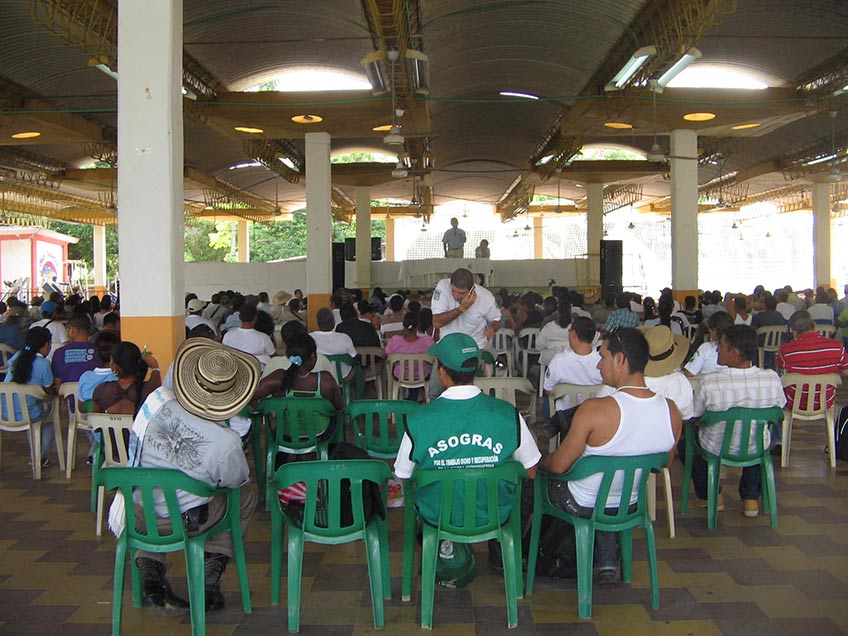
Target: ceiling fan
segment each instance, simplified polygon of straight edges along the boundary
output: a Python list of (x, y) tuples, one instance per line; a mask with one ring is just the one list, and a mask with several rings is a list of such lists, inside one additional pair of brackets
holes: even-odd
[(646, 155), (647, 160), (653, 162), (666, 162), (671, 159), (681, 159), (697, 161), (697, 157), (678, 156), (672, 155), (663, 151), (658, 143), (657, 130), (657, 113), (656, 98), (657, 92), (661, 92), (662, 89), (658, 86), (658, 81), (652, 78), (649, 82), (652, 95), (653, 129), (653, 143), (650, 149)]
[(279, 204), (278, 193), (278, 184), (279, 183), (275, 182), (275, 206), (272, 212), (272, 216), (277, 217), (281, 216), (282, 212), (281, 208)]

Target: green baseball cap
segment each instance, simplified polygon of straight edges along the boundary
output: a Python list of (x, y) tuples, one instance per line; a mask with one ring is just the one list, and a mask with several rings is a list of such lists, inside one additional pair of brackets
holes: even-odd
[(444, 366), (456, 371), (471, 371), (476, 369), (464, 365), (467, 361), (480, 358), (480, 351), (474, 339), (467, 334), (453, 333), (444, 337), (437, 343), (429, 347), (428, 354), (436, 356), (439, 362)]

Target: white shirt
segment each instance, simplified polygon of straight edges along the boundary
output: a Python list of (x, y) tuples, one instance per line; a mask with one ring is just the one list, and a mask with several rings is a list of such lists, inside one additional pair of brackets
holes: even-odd
[[(756, 408), (783, 407), (786, 401), (781, 381), (774, 371), (751, 366), (747, 368), (721, 368), (714, 372), (701, 376), (695, 391), (694, 416), (700, 416), (706, 411), (724, 411), (733, 407)], [(699, 429), (699, 438), (703, 447), (707, 450), (716, 454), (721, 451), (724, 427), (721, 423)], [(741, 432), (732, 440), (731, 451), (739, 451)], [(770, 435), (767, 428), (764, 434), (764, 446), (770, 444)], [(756, 445), (752, 442), (748, 448), (753, 451)]]
[(816, 303), (807, 310), (813, 320), (819, 323), (819, 321), (824, 321), (833, 324), (834, 318), (833, 310), (828, 304)]
[(238, 326), (237, 328), (229, 329), (225, 335), (222, 342), (224, 345), (255, 356), (263, 366), (270, 361), (270, 356), (276, 353), (276, 348), (268, 335), (253, 329), (246, 329)]
[[(691, 419), (694, 415), (694, 398), (692, 384), (681, 371), (678, 370), (664, 376), (653, 377), (645, 376), (644, 380), (647, 387), (656, 394), (673, 401), (680, 412), (683, 420)], [(616, 394), (616, 389), (607, 385), (597, 393), (599, 398)]]
[(752, 318), (752, 314), (749, 313), (747, 317), (748, 318), (744, 318), (739, 314), (736, 315), (734, 322), (735, 325), (745, 325), (750, 326)]
[[(602, 384), (603, 380), (597, 366), (601, 355), (595, 350), (583, 356), (570, 350), (554, 356), (546, 371), (544, 382), (544, 391), (551, 391), (558, 383), (566, 383), (584, 386)], [(571, 407), (569, 396), (564, 396), (557, 400), (555, 405), (557, 410), (564, 410)]]
[[(356, 358), (357, 352), (350, 337), (346, 334), (333, 331), (315, 331), (310, 333), (316, 344), (317, 353), (327, 355), (337, 355), (346, 354)], [(335, 365), (333, 362), (333, 373), (339, 383), (347, 376), (351, 369), (350, 365), (342, 363), (341, 368), (342, 378), (339, 378), (335, 372)]]
[(213, 321), (198, 314), (189, 314), (185, 320), (185, 327), (190, 330), (201, 324), (207, 325), (216, 336), (217, 334), (217, 325)]
[(717, 350), (718, 342), (712, 341), (701, 344), (691, 359), (683, 368), (693, 375), (699, 375), (709, 373), (725, 366), (718, 364), (718, 352)]
[(559, 326), (555, 320), (544, 325), (541, 329), (537, 338), (537, 346), (541, 351), (539, 361), (543, 364), (549, 364), (557, 354), (570, 350), (569, 337), (571, 329), (571, 325), (564, 328)]
[(52, 361), (55, 350), (64, 345), (68, 339), (66, 328), (64, 324), (52, 319), (45, 318), (31, 324), (29, 328), (38, 327), (45, 327), (51, 334), (51, 349), (49, 353), (46, 357), (47, 361)]
[(776, 308), (776, 310), (783, 315), (784, 318), (788, 321), (791, 317), (797, 310), (796, 310), (795, 306), (790, 303), (786, 302), (778, 302)]
[[(535, 440), (524, 419), (519, 412), (520, 439), (518, 447), (510, 458), (520, 462), (525, 469), (530, 469), (537, 465), (542, 457)], [(416, 465), (409, 457), (412, 450), (412, 443), (408, 435), (404, 433), (395, 463), (394, 470), (395, 476), (400, 479), (408, 479), (412, 474)], [(472, 399), (482, 391), (474, 385), (458, 385), (447, 389), (436, 399), (461, 400)]]
[[(475, 286), (477, 297), (475, 302), (463, 313), (449, 323), (439, 329), (442, 337), (452, 333), (463, 333), (471, 336), (475, 341), (480, 349), (489, 349), (489, 342), (483, 331), (490, 323), (501, 320), (501, 313), (491, 292), (480, 285)], [(437, 283), (433, 295), (431, 307), (434, 315), (450, 311), (458, 307), (460, 302), (454, 299), (451, 289), (449, 278), (444, 278)]]

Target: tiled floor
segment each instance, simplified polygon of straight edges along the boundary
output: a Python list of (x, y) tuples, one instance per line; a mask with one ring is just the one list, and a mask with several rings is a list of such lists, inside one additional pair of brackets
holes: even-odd
[[(575, 582), (537, 579), (535, 594), (520, 601), (519, 626), (512, 634), (545, 636), (610, 634), (731, 635), (827, 635), (848, 633), (848, 466), (828, 469), (821, 426), (795, 430), (790, 469), (778, 469), (779, 528), (771, 530), (767, 517), (743, 518), (732, 474), (724, 483), (728, 510), (720, 514), (716, 532), (707, 532), (704, 511), (696, 508), (687, 518), (678, 517), (677, 539), (668, 539), (661, 494), (657, 528), (661, 602), (659, 610), (651, 610), (642, 542), (637, 540), (633, 583), (595, 589), (592, 621), (577, 618)], [(109, 634), (114, 538), (95, 538), (93, 514), (88, 511), (89, 470), (80, 461), (70, 482), (56, 467), (46, 470), (42, 483), (30, 479), (24, 435), (3, 434), (3, 468), (0, 474), (0, 634), (60, 636)], [(335, 547), (310, 546), (305, 557), (301, 631), (304, 635), (349, 636), (373, 632), (363, 547), (355, 544)], [(286, 608), (269, 605), (269, 516), (264, 512), (255, 517), (246, 542), (254, 612), (248, 616), (242, 612), (233, 571), (224, 575), (228, 608), (207, 618), (209, 635), (277, 634), (286, 631)], [(484, 546), (480, 546), (480, 575), (466, 590), (437, 590), (433, 629), (439, 634), (493, 636), (507, 632), (501, 577), (488, 571)], [(417, 602), (400, 602), (401, 510), (391, 511), (392, 600), (387, 602), (385, 634), (419, 634)], [(133, 607), (125, 598), (123, 634), (190, 634), (189, 618), (153, 616)], [(184, 568), (180, 558), (171, 558), (171, 579), (178, 592), (185, 596)], [(674, 466), (675, 496), (679, 498), (680, 466)]]

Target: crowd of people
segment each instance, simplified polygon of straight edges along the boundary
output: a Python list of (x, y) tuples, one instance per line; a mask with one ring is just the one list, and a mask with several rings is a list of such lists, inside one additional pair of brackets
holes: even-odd
[[(269, 396), (322, 397), (340, 411), (346, 406), (341, 386), (353, 369), (360, 347), (383, 347), (386, 353), (429, 353), (434, 363), (422, 371), (431, 376), (429, 403), (419, 390), (410, 390), (404, 398), (426, 403), (409, 417), (395, 464), (396, 477), (406, 479), (418, 468), (498, 464), (511, 458), (520, 461), (531, 479), (537, 469), (562, 474), (584, 455), (616, 456), (668, 452), (672, 458), (687, 420), (736, 406), (752, 408), (784, 407), (809, 398), (784, 389), (775, 370), (756, 367), (759, 326), (785, 327), (786, 338), (774, 362), (778, 370), (805, 374), (848, 373), (848, 356), (841, 341), (818, 332), (820, 327), (840, 328), (848, 324), (848, 300), (822, 288), (795, 294), (789, 286), (771, 293), (759, 287), (748, 295), (709, 291), (677, 301), (672, 290), (664, 288), (656, 298), (620, 292), (589, 305), (579, 291), (553, 286), (547, 298), (533, 291), (513, 296), (506, 288), (492, 294), (467, 269), (458, 269), (427, 291), (400, 290), (388, 296), (378, 287), (368, 297), (357, 289), (340, 289), (316, 312), (314, 330), (308, 330), (302, 291), (246, 294), (224, 289), (205, 301), (190, 293), (186, 297), (186, 339), (164, 376), (154, 354), (120, 338), (119, 307), (113, 298), (52, 297), (30, 307), (12, 297), (3, 308), (0, 341), (17, 351), (10, 359), (6, 382), (37, 385), (54, 394), (64, 382), (79, 382), (78, 400), (97, 412), (133, 415), (136, 420), (131, 445), (140, 438), (171, 441), (137, 446), (133, 466), (178, 468), (210, 484), (243, 488), (241, 519), (245, 529), (257, 502), (241, 443), (250, 435), (251, 421), (239, 415), (242, 408)], [(495, 333), (503, 327), (520, 339), (523, 329), (536, 329), (539, 361), (546, 371), (538, 380), (547, 393), (562, 383), (597, 387), (596, 397), (573, 405), (564, 398), (555, 403), (556, 415), (569, 421), (557, 449), (543, 458), (537, 441), (516, 407), (482, 394), (474, 384), (476, 375), (496, 373), (496, 365), (485, 365)], [(145, 606), (183, 609), (188, 605), (169, 588), (161, 555), (140, 552), (136, 562), (142, 575)], [(595, 503), (599, 482), (592, 480), (551, 482), (550, 501), (572, 514), (588, 517)], [(207, 609), (214, 610), (224, 605), (219, 580), (233, 551), (227, 538), (218, 537), (207, 550)], [(617, 582), (620, 556), (615, 535), (598, 537), (599, 582)], [(743, 469), (739, 492), (744, 516), (757, 517), (762, 489), (759, 468)], [(183, 512), (201, 511), (201, 531), (222, 516), (221, 501), (191, 500)], [(692, 467), (696, 497), (705, 505), (707, 484), (706, 463), (699, 456)], [(699, 431), (699, 443), (708, 450), (719, 451), (724, 429), (716, 425)], [(48, 466), (53, 430), (42, 427), (42, 462)], [(425, 497), (416, 502), (426, 520), (435, 503)], [(615, 492), (606, 505), (628, 496), (634, 504), (636, 493)], [(32, 397), (30, 415), (48, 406)], [(345, 354), (351, 358), (337, 366), (327, 357)], [(386, 371), (397, 376), (403, 371), (396, 366)], [(779, 441), (778, 430), (764, 444)], [(734, 441), (755, 446), (754, 439)]]

